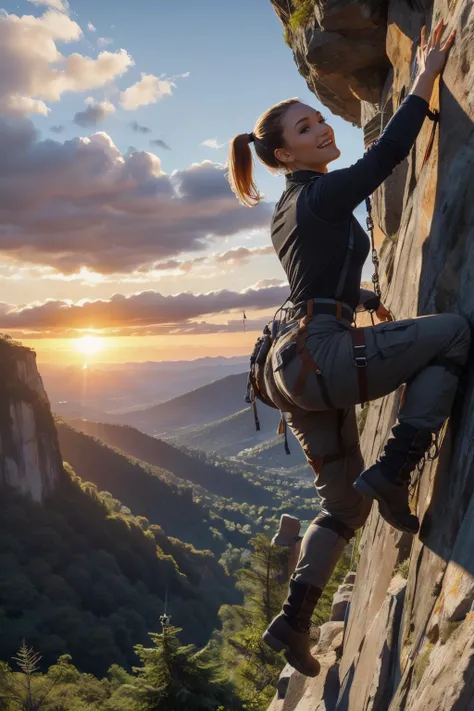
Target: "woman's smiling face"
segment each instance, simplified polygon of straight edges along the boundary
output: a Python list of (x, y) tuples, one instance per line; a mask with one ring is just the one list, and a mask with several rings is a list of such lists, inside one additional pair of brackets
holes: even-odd
[(289, 106), (281, 119), (283, 131), (284, 146), (275, 150), (275, 155), (279, 162), (289, 171), (300, 169), (309, 169), (327, 173), (327, 164), (342, 155), (335, 143), (334, 131), (326, 122), (323, 115), (312, 107), (302, 103), (297, 103)]

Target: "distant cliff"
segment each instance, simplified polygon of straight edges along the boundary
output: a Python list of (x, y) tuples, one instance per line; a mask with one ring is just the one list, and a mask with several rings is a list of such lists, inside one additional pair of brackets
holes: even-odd
[(63, 467), (49, 401), (36, 365), (36, 354), (31, 350), (6, 337), (0, 335), (0, 483), (8, 484), (25, 493), (29, 493), (35, 501), (41, 501), (49, 492), (53, 491), (63, 472)]
[[(383, 299), (398, 319), (446, 311), (462, 312), (474, 325), (474, 42), (474, 6), (470, 0), (452, 0), (448, 3), (408, 0), (383, 2), (339, 0), (273, 0), (298, 68), (320, 100), (337, 114), (363, 128), (366, 147), (376, 138), (413, 84), (416, 50), (423, 24), (432, 27), (442, 16), (458, 33), (441, 81), (435, 87), (430, 107), (441, 111), (430, 157), (422, 166), (433, 125), (427, 118), (408, 159), (398, 166), (373, 198), (377, 243), (380, 249)], [(376, 503), (360, 539), (358, 568), (345, 633), (343, 654), (337, 665), (340, 688), (337, 702), (324, 693), (325, 679), (304, 680), (296, 674), (290, 681), (286, 698), (273, 701), (271, 711), (472, 711), (474, 707), (474, 409), (472, 366), (464, 379), (450, 420), (445, 430), (439, 459), (425, 467), (414, 499), (422, 526), (415, 539), (397, 532), (382, 521)], [(399, 392), (370, 404), (361, 443), (367, 466), (377, 457), (397, 416)]]

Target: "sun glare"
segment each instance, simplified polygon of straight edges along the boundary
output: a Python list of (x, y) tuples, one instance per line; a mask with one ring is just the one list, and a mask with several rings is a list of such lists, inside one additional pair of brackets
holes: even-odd
[(94, 336), (85, 336), (78, 339), (75, 343), (75, 349), (80, 352), (89, 355), (95, 354), (96, 353), (103, 349), (103, 344), (102, 339)]

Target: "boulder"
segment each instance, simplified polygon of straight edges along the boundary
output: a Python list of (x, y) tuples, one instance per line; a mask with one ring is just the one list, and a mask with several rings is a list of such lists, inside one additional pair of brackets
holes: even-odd
[(343, 632), (344, 626), (344, 621), (331, 621), (321, 625), (320, 632), (321, 632), (319, 642), (316, 651), (317, 655), (329, 652), (335, 639)]
[(352, 586), (355, 582), (356, 576), (356, 572), (354, 571), (350, 571), (352, 572), (347, 573), (344, 579), (344, 584), (352, 584)]
[(352, 594), (352, 591), (347, 591), (341, 592), (337, 591), (333, 598), (333, 602), (331, 612), (331, 621), (344, 621), (346, 614), (346, 612), (350, 602)]

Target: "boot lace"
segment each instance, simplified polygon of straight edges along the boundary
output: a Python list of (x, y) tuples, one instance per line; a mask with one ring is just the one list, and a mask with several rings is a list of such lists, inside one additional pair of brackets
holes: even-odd
[(427, 461), (433, 461), (438, 457), (440, 452), (439, 439), (439, 433), (437, 432), (432, 433), (432, 441), (426, 452), (416, 466), (412, 473), (411, 471), (408, 487), (410, 503), (412, 501), (415, 495), (419, 478)]

